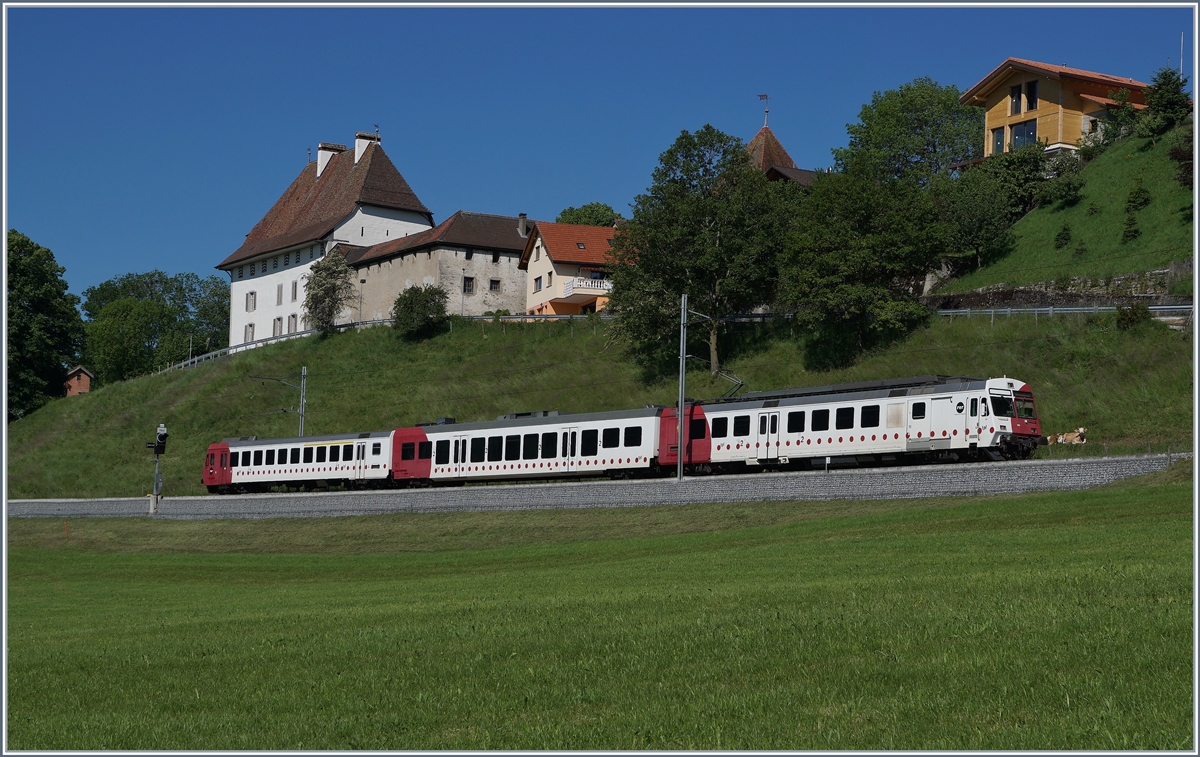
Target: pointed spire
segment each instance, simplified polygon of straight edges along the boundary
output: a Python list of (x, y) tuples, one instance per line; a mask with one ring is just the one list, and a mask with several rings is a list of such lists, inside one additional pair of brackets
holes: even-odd
[(761, 170), (765, 172), (774, 166), (795, 169), (796, 165), (769, 127), (764, 126), (756, 135), (747, 146), (753, 164)]

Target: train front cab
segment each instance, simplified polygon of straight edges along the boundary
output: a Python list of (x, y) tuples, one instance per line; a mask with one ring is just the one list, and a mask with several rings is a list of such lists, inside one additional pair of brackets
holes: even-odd
[(212, 443), (206, 452), (201, 483), (207, 487), (210, 493), (216, 492), (223, 487), (228, 487), (232, 482), (232, 473), (230, 463), (230, 453), (228, 443)]

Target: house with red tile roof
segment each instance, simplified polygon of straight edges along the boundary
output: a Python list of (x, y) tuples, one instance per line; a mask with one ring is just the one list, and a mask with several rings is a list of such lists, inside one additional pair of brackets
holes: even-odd
[(355, 269), (361, 292), (360, 299), (351, 306), (351, 320), (364, 321), (389, 318), (396, 297), (409, 286), (440, 285), (449, 295), (448, 312), (471, 316), (506, 310), (513, 314), (524, 313), (526, 293), (526, 272), (518, 266), (530, 231), (525, 214), (515, 217), (468, 212), (460, 210), (435, 227), (404, 237), (349, 251), (346, 262)]
[(959, 102), (983, 108), (985, 112), (984, 135), (984, 155), (988, 156), (1042, 141), (1047, 143), (1046, 152), (1076, 149), (1082, 137), (1094, 130), (1116, 105), (1109, 94), (1124, 89), (1129, 91), (1128, 102), (1137, 110), (1145, 108), (1145, 83), (1129, 78), (1010, 57), (961, 95)]
[(65, 392), (68, 397), (90, 392), (90, 383), (94, 378), (94, 374), (89, 370), (83, 366), (77, 365), (67, 373), (64, 383)]
[(310, 161), (262, 219), (250, 230), (241, 246), (215, 267), (231, 276), (230, 346), (304, 330), (303, 307), (305, 296), (304, 276), (314, 262), (337, 248), (348, 253), (425, 231), (434, 226), (432, 213), (423, 204), (382, 149), (379, 134), (357, 132), (353, 150), (339, 144), (319, 143), (317, 161)]
[(526, 314), (579, 314), (599, 311), (607, 304), (612, 285), (607, 277), (608, 255), (616, 229), (611, 227), (539, 222), (534, 224), (522, 252), (519, 265), (527, 274), (525, 309)]

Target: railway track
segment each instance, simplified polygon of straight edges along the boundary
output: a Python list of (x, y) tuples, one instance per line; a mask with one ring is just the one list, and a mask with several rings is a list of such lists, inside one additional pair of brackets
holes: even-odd
[(826, 472), (792, 472), (687, 478), (681, 484), (673, 479), (618, 481), (564, 481), (547, 483), (399, 490), (180, 497), (163, 497), (156, 515), (150, 516), (150, 498), (7, 500), (7, 517), (151, 517), (169, 519), (328, 517), (407, 512), (474, 511), (699, 504), (706, 503), (803, 500), (915, 498), (1083, 489), (1165, 469), (1171, 460), (1192, 455), (1179, 453), (1031, 461), (834, 470)]

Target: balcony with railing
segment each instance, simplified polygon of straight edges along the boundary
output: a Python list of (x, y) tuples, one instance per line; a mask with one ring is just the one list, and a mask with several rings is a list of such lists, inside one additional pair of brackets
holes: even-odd
[(569, 302), (583, 302), (590, 298), (607, 295), (612, 290), (612, 281), (605, 279), (596, 279), (585, 277), (572, 277), (562, 282), (562, 299)]

